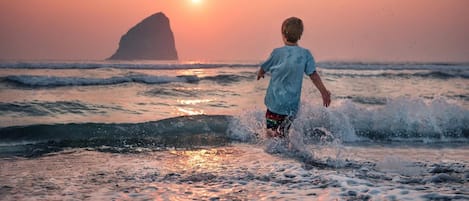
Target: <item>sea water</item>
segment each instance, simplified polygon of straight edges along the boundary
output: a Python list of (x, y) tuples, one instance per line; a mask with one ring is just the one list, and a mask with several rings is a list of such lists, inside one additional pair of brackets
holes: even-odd
[(159, 62), (145, 61), (123, 62), (97, 61), (63, 61), (31, 62), (0, 62), (0, 200), (469, 200), (469, 65), (440, 63), (318, 63), (318, 70), (326, 86), (332, 93), (332, 105), (328, 108), (322, 107), (321, 96), (305, 75), (303, 86), (301, 107), (286, 139), (273, 139), (265, 137), (265, 108), (263, 101), (269, 78), (256, 81), (257, 62)]

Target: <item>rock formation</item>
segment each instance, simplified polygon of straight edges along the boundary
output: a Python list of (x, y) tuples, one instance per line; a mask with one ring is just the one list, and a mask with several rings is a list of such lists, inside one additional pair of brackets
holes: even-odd
[(112, 60), (177, 60), (178, 58), (173, 34), (170, 27), (169, 20), (163, 13), (159, 12), (148, 17), (130, 29), (126, 34), (121, 37), (118, 50), (108, 59)]

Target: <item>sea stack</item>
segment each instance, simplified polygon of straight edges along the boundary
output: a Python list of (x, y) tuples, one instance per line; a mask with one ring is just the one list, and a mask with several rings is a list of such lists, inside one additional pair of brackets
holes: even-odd
[(169, 20), (161, 11), (148, 17), (130, 29), (126, 34), (121, 37), (118, 50), (108, 59), (112, 60), (177, 60), (178, 58), (173, 33), (170, 27)]

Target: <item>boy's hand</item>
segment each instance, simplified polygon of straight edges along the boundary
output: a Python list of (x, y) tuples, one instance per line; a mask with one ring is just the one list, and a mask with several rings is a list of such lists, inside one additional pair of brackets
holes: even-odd
[(320, 77), (316, 70), (315, 72), (314, 71), (310, 76), (310, 77), (315, 86), (317, 87), (321, 94), (323, 101), (323, 106), (327, 107), (330, 105), (331, 101), (331, 94), (326, 88), (322, 82)]
[(261, 68), (260, 69), (257, 73), (257, 80), (261, 79), (259, 78), (264, 78), (265, 71)]
[(330, 105), (331, 101), (331, 94), (330, 92), (326, 90), (325, 92), (321, 94), (322, 96), (323, 102), (323, 106), (328, 107)]

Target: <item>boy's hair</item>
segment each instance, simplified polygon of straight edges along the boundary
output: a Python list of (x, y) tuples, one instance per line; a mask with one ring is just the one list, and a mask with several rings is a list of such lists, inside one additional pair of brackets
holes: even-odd
[(282, 23), (282, 33), (285, 37), (288, 42), (296, 43), (301, 37), (303, 30), (303, 24), (302, 20), (296, 17), (291, 17), (287, 19)]

